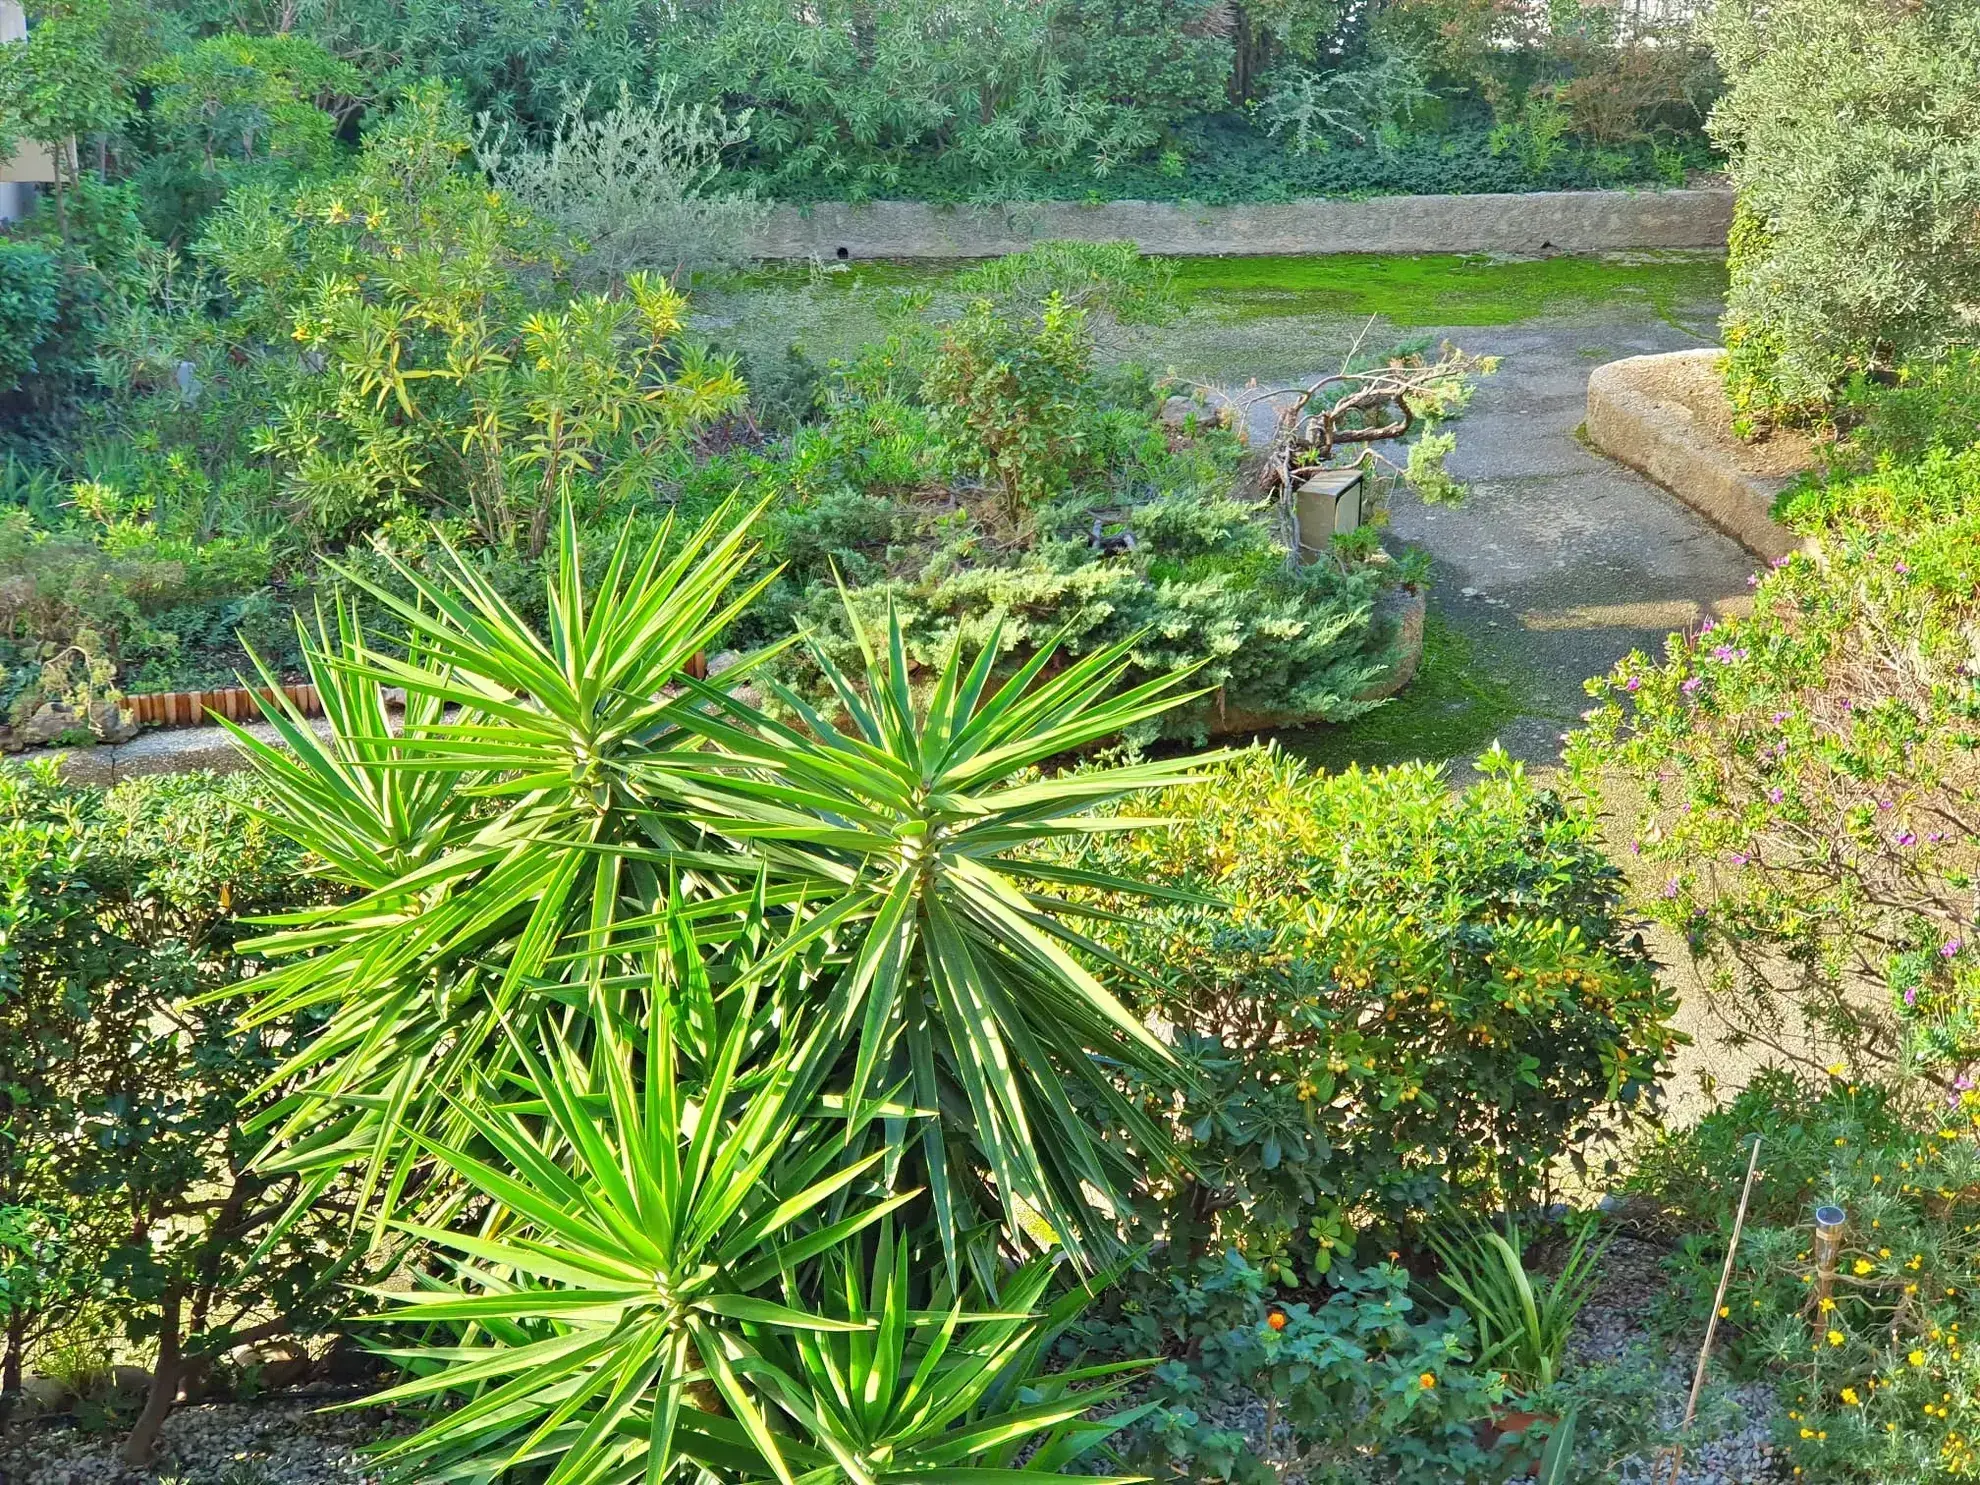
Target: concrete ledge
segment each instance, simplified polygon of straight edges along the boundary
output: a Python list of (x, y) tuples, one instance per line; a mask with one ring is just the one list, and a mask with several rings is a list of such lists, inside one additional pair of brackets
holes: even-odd
[[(218, 773), (231, 773), (247, 768), (247, 759), (226, 728), (212, 725), (147, 732), (127, 743), (62, 749), (18, 754), (15, 761), (54, 758), (65, 783), (110, 786), (133, 777), (209, 770)], [(252, 723), (245, 729), (256, 738), (273, 744), (277, 739), (274, 729), (264, 723)], [(328, 736), (328, 722), (319, 718), (310, 723), (319, 735)]]
[(1723, 188), (1313, 199), (1291, 203), (1201, 207), (1166, 202), (1122, 201), (1089, 204), (1062, 202), (946, 207), (917, 202), (831, 203), (775, 207), (749, 240), (748, 253), (762, 259), (975, 258), (1020, 251), (1040, 240), (1132, 241), (1145, 252), (1172, 254), (1256, 254), (1499, 252), (1518, 254), (1726, 246), (1733, 195)]
[(1814, 445), (1802, 435), (1780, 431), (1762, 443), (1747, 443), (1732, 434), (1732, 412), (1719, 377), (1724, 351), (1715, 348), (1627, 358), (1598, 367), (1590, 377), (1587, 398), (1586, 436), (1595, 449), (1647, 476), (1756, 555), (1771, 560), (1798, 549), (1803, 541), (1771, 517), (1772, 502), (1797, 474), (1814, 464)]

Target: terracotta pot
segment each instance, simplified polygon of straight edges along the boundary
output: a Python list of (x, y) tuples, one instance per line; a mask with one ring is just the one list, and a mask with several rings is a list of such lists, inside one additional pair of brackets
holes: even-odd
[[(1494, 1444), (1501, 1438), (1519, 1437), (1523, 1444), (1525, 1434), (1538, 1422), (1551, 1426), (1559, 1424), (1559, 1415), (1521, 1410), (1516, 1403), (1494, 1408), (1490, 1416), (1489, 1427)], [(1539, 1458), (1538, 1452), (1524, 1473), (1530, 1477), (1538, 1474)]]

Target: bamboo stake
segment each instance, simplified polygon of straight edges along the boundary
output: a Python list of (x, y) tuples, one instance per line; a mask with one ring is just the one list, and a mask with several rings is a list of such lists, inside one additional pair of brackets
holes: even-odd
[(1707, 1374), (1718, 1321), (1733, 1270), (1751, 1193), (1757, 1174), (1757, 1163), (1761, 1145), (1761, 1136), (1755, 1134), (1745, 1180), (1727, 1253), (1715, 1295), (1678, 1439), (1672, 1450), (1672, 1462), (1666, 1485), (1677, 1485), (1682, 1463), (1684, 1440), (1694, 1424), (1698, 1405)]

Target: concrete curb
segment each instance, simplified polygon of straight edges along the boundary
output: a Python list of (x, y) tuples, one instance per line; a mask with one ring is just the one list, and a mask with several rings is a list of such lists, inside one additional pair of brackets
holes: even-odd
[(1716, 348), (1627, 358), (1598, 367), (1588, 380), (1586, 431), (1591, 446), (1651, 479), (1756, 555), (1770, 561), (1801, 548), (1803, 540), (1771, 517), (1772, 502), (1794, 477), (1757, 471), (1754, 451), (1720, 428), (1723, 421), (1672, 390), (1672, 372), (1691, 373), (1724, 357), (1724, 351)]
[(1132, 241), (1146, 253), (1287, 255), (1342, 253), (1584, 252), (1639, 249), (1725, 248), (1733, 209), (1729, 189), (1692, 189), (1399, 196), (1208, 207), (1166, 202), (1122, 201), (1097, 203), (1045, 202), (946, 207), (920, 202), (827, 203), (774, 207), (748, 240), (749, 255), (768, 260), (991, 257), (1024, 249), (1041, 240)]
[[(209, 770), (220, 774), (244, 770), (248, 761), (230, 732), (220, 726), (207, 726), (148, 731), (128, 743), (49, 750), (19, 755), (16, 761), (52, 757), (64, 782), (109, 787), (133, 777)], [(246, 732), (273, 745), (278, 739), (273, 728), (264, 723), (246, 724)], [(328, 722), (319, 718), (309, 724), (322, 736), (328, 736)]]

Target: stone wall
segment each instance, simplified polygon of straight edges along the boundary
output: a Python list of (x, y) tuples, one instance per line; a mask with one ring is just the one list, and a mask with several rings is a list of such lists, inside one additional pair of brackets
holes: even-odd
[(1145, 252), (1171, 254), (1253, 254), (1541, 252), (1724, 247), (1731, 218), (1732, 193), (1719, 189), (1377, 197), (1214, 207), (1139, 201), (942, 207), (911, 201), (776, 207), (751, 238), (749, 252), (764, 259), (977, 258), (1018, 251), (1041, 239), (1132, 240)]

